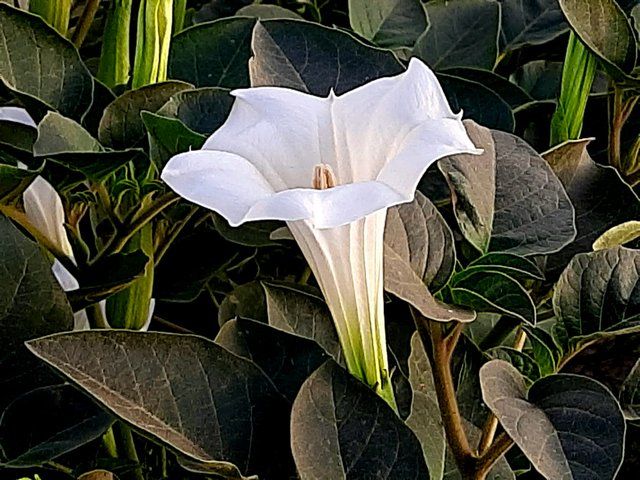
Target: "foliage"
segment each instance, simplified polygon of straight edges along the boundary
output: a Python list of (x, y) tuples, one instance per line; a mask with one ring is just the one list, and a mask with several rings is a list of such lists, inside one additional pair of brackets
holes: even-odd
[[(0, 115), (0, 415), (0, 474), (1, 478), (244, 479), (542, 478), (571, 480), (628, 478), (638, 460), (639, 433), (640, 363), (640, 198), (640, 109), (639, 12), (632, 2), (609, 0), (479, 0), (185, 1), (146, 0), (141, 13), (128, 0), (75, 2), (68, 20), (32, 0), (32, 13), (0, 1), (0, 106), (24, 107), (36, 125), (15, 124)], [(317, 284), (285, 224), (265, 220), (231, 228), (222, 217), (177, 197), (158, 177), (170, 157), (199, 147), (224, 123), (234, 102), (230, 90), (255, 86), (282, 86), (321, 96), (344, 93), (377, 78), (402, 73), (412, 55), (424, 60), (435, 72), (454, 111), (462, 110), (468, 135), (484, 153), (446, 157), (425, 174), (414, 201), (388, 210), (384, 245), (387, 339), (397, 411), (346, 372), (337, 333)], [(72, 257), (39, 230), (25, 212), (23, 193), (39, 175), (61, 195)], [(62, 264), (77, 285), (67, 289), (56, 273)], [(88, 318), (89, 331), (72, 331), (80, 314)]]

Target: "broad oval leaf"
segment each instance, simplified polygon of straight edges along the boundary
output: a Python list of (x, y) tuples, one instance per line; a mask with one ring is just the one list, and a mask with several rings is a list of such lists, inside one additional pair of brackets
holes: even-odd
[(630, 326), (629, 320), (636, 320), (640, 312), (640, 251), (619, 247), (576, 255), (569, 264), (557, 282), (553, 297), (553, 307), (560, 326), (568, 339), (586, 336), (600, 332), (623, 329)]
[(279, 330), (261, 322), (241, 318), (237, 318), (224, 323), (214, 341), (239, 356), (249, 360), (261, 369), (272, 382), (276, 390), (292, 404), (305, 379), (328, 359), (329, 355), (316, 343), (308, 339)]
[(141, 114), (142, 121), (149, 135), (149, 151), (151, 160), (159, 169), (163, 168), (171, 157), (179, 153), (200, 149), (206, 140), (206, 137), (193, 131), (176, 118), (171, 118), (149, 112), (143, 111)]
[(229, 94), (229, 90), (215, 87), (208, 87), (182, 91), (175, 94), (157, 111), (158, 114), (178, 119), (193, 131), (203, 135), (210, 135), (222, 125), (230, 112), (233, 101), (233, 97)]
[(5, 216), (0, 214), (0, 270), (2, 274), (0, 285), (0, 342), (3, 346), (0, 361), (0, 411), (19, 395), (35, 388), (53, 383), (57, 381), (44, 366), (30, 355), (24, 346), (24, 342), (36, 337), (73, 329), (73, 313), (60, 286), (51, 272), (51, 265), (38, 245), (23, 235)]
[(316, 295), (308, 291), (302, 290), (293, 285), (265, 282), (262, 284), (265, 294), (269, 324), (277, 329), (312, 340), (322, 347), (326, 352), (339, 362), (341, 357), (341, 349), (334, 323), (327, 306), (320, 294)]
[(476, 145), (486, 150), (483, 155), (471, 158), (467, 155), (458, 155), (441, 160), (438, 165), (448, 181), (452, 190), (456, 217), (462, 231), (469, 242), (482, 252), (500, 251), (523, 255), (543, 254), (557, 251), (572, 241), (575, 235), (574, 210), (562, 184), (546, 162), (524, 141), (508, 133), (487, 129), (469, 121), (465, 121), (467, 131)]
[(125, 148), (137, 145), (145, 136), (144, 126), (140, 115), (143, 110), (155, 112), (167, 102), (171, 96), (178, 92), (193, 88), (192, 86), (186, 83), (173, 81), (144, 86), (134, 90), (127, 91), (107, 106), (100, 122), (98, 136), (101, 143), (112, 148)]
[(289, 9), (276, 5), (262, 4), (251, 4), (241, 8), (236, 12), (236, 16), (242, 16), (255, 17), (261, 19), (276, 19), (281, 18), (302, 19), (302, 17), (293, 11)]
[(411, 338), (411, 352), (409, 358), (409, 379), (412, 391), (411, 412), (405, 423), (413, 430), (421, 445), (423, 452), (432, 480), (441, 479), (444, 473), (447, 443), (433, 380), (430, 361), (417, 331)]
[(88, 110), (92, 102), (94, 84), (91, 74), (82, 61), (78, 52), (71, 43), (62, 37), (39, 17), (11, 7), (4, 2), (0, 2), (0, 82), (20, 96), (24, 96), (27, 104), (34, 99), (66, 116), (78, 119)]
[(502, 48), (506, 51), (511, 51), (526, 45), (533, 45), (545, 43), (565, 32), (568, 28), (557, 0), (537, 0), (533, 1), (511, 0), (501, 0), (502, 12), (502, 21), (501, 26)]
[(240, 472), (257, 474), (267, 479), (282, 478), (290, 469), (286, 430), (287, 411), (284, 401), (258, 367), (210, 341), (197, 336), (111, 330), (77, 332), (50, 336), (29, 342), (28, 347), (35, 355), (55, 368), (83, 389), (116, 415), (193, 460), (204, 463), (224, 477), (241, 478)]
[(326, 478), (352, 480), (412, 479), (429, 478), (429, 473), (417, 438), (388, 405), (370, 389), (330, 359), (305, 381), (294, 403), (291, 415), (291, 446), (299, 476), (303, 480)]
[(441, 84), (453, 111), (463, 111), (464, 118), (470, 119), (487, 127), (510, 132), (514, 130), (515, 124), (514, 114), (508, 103), (495, 92), (481, 83), (464, 78), (440, 72), (437, 77)]
[(526, 290), (517, 280), (502, 272), (475, 268), (468, 271), (464, 270), (456, 274), (451, 280), (449, 287), (452, 300), (457, 305), (461, 305), (482, 312), (489, 312), (510, 315), (534, 325), (536, 321), (536, 312), (535, 305)]
[(455, 253), (452, 233), (444, 220), (433, 204), (418, 191), (413, 202), (394, 207), (388, 211), (385, 230), (384, 271), (384, 286), (386, 290), (415, 307), (425, 317), (441, 321), (457, 320), (467, 322), (476, 318), (473, 312), (447, 305), (435, 299), (430, 290), (437, 291), (447, 282), (455, 265)]
[(131, 161), (143, 155), (142, 151), (138, 149), (114, 150), (105, 150), (95, 138), (78, 123), (55, 112), (48, 112), (38, 126), (38, 135), (33, 147), (33, 152), (36, 157), (41, 159), (46, 158), (73, 172), (77, 172), (90, 179), (100, 181)]
[(477, 68), (457, 67), (444, 69), (442, 73), (453, 76), (458, 77), (477, 82), (490, 89), (509, 105), (512, 110), (521, 107), (534, 101), (532, 97), (525, 90), (515, 83), (491, 71)]
[(548, 376), (538, 381), (527, 391), (523, 377), (513, 366), (503, 360), (492, 360), (480, 369), (480, 375), (484, 400), (509, 435), (541, 474), (548, 480), (568, 479), (573, 480), (606, 480), (614, 478), (622, 461), (625, 424), (619, 405), (610, 392), (598, 382), (589, 378), (570, 374), (559, 374)]
[(382, 0), (378, 1), (364, 0), (349, 0), (348, 7), (350, 24), (353, 30), (364, 38), (381, 47), (389, 48), (412, 47), (418, 38), (427, 28), (425, 9), (420, 0)]
[(576, 240), (557, 253), (548, 257), (546, 267), (548, 276), (552, 279), (557, 278), (568, 263), (577, 253), (590, 251), (593, 243), (600, 235), (610, 228), (623, 222), (640, 218), (640, 200), (633, 190), (621, 177), (615, 168), (598, 164), (591, 159), (586, 149), (589, 139), (566, 142), (543, 154), (564, 185), (576, 212), (577, 235)]
[(412, 52), (436, 70), (453, 67), (474, 67), (492, 70), (496, 61), (498, 49), (498, 38), (500, 26), (500, 4), (493, 0), (457, 0), (452, 2), (444, 1), (428, 2), (425, 7), (428, 15), (429, 27), (419, 38)]
[(198, 87), (215, 87), (238, 88), (249, 86), (249, 75), (247, 63), (251, 57), (251, 51), (250, 44), (252, 31), (257, 20), (253, 18), (234, 17), (221, 19), (211, 22), (201, 23), (182, 31), (172, 39), (169, 57), (168, 70), (168, 77), (188, 82)]
[(636, 38), (631, 23), (615, 0), (559, 0), (560, 6), (572, 28), (588, 48), (610, 65), (622, 72), (629, 73), (634, 68), (637, 56)]
[(396, 74), (402, 72), (402, 67), (390, 51), (370, 47), (362, 43), (344, 31), (309, 22), (292, 20), (268, 20), (258, 22), (254, 29), (251, 46), (254, 54), (249, 63), (252, 86), (282, 86), (325, 97), (332, 88), (336, 94), (341, 94), (376, 78)]
[(490, 252), (470, 262), (465, 269), (466, 272), (475, 270), (492, 271), (500, 272), (506, 274), (519, 281), (530, 279), (543, 280), (544, 276), (536, 264), (532, 260), (513, 254), (501, 252)]
[(5, 409), (0, 420), (0, 452), (6, 457), (0, 461), (3, 465), (13, 467), (38, 466), (63, 454), (73, 450), (101, 436), (113, 422), (113, 418), (95, 404), (73, 386), (65, 384), (38, 388), (19, 397)]

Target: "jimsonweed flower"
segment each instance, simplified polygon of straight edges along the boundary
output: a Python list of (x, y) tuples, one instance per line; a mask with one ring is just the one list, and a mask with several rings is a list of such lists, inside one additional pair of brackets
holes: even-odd
[(233, 227), (248, 221), (273, 219), (286, 221), (318, 281), (334, 320), (348, 370), (377, 391), (389, 404), (394, 405), (388, 366), (383, 303), (383, 237), (387, 208), (413, 199), (417, 184), (429, 165), (445, 156), (462, 153), (479, 153), (467, 135), (459, 114), (453, 113), (435, 76), (420, 60), (412, 59), (407, 70), (398, 76), (378, 79), (342, 95), (331, 93), (325, 98), (277, 87), (261, 87), (232, 91), (235, 101), (226, 123), (207, 140), (202, 150), (183, 153), (171, 158), (162, 173), (162, 179), (182, 197), (222, 214)]

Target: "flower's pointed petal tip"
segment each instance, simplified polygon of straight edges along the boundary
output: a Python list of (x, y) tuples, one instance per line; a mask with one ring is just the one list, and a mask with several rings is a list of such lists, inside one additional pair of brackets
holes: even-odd
[(20, 107), (6, 106), (8, 107), (0, 107), (0, 120), (13, 122), (29, 126), (37, 129), (37, 125), (33, 119), (25, 109)]
[(171, 158), (161, 173), (161, 179), (179, 195), (194, 203), (219, 213), (232, 224), (238, 225), (245, 222), (247, 214), (256, 205), (274, 194), (274, 191), (257, 169), (243, 157), (231, 153), (212, 150), (198, 150), (179, 154)]

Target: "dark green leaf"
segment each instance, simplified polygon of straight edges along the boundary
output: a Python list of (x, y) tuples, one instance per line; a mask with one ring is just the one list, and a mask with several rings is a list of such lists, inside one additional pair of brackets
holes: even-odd
[(412, 305), (428, 318), (444, 321), (455, 319), (459, 321), (472, 321), (475, 317), (475, 313), (443, 304), (434, 298), (430, 290), (437, 291), (447, 282), (455, 265), (455, 253), (452, 234), (446, 223), (433, 204), (418, 191), (414, 201), (389, 210), (385, 227), (384, 280), (386, 290)]
[(409, 359), (409, 377), (413, 393), (411, 412), (406, 422), (415, 434), (419, 441), (432, 479), (441, 479), (444, 472), (445, 456), (447, 444), (432, 376), (431, 366), (424, 347), (418, 334), (414, 333), (411, 339), (411, 353)]
[(638, 360), (627, 377), (624, 381), (621, 388), (620, 393), (621, 404), (625, 413), (626, 418), (633, 420), (637, 420), (640, 419), (640, 360)]
[(237, 317), (247, 318), (267, 323), (268, 317), (264, 290), (259, 282), (255, 281), (236, 286), (221, 302), (218, 312), (218, 322), (221, 326), (227, 321)]
[(73, 315), (64, 293), (53, 276), (49, 262), (37, 244), (27, 238), (4, 216), (0, 214), (0, 270), (2, 274), (0, 285), (0, 342), (3, 346), (0, 358), (0, 411), (17, 396), (27, 391), (43, 385), (50, 384), (53, 380), (49, 372), (27, 352), (24, 342), (35, 337), (73, 329)]
[(35, 170), (30, 170), (9, 165), (0, 164), (0, 203), (9, 203), (20, 196), (28, 187), (35, 178), (41, 173), (41, 169)]
[(471, 119), (487, 127), (505, 131), (513, 131), (515, 124), (513, 113), (508, 103), (495, 92), (480, 83), (459, 77), (441, 73), (438, 77), (453, 111), (463, 111), (465, 118)]
[(364, 38), (382, 47), (389, 48), (412, 47), (418, 38), (427, 28), (425, 9), (420, 0), (395, 0), (387, 1), (349, 0), (348, 8), (350, 24), (353, 30)]
[(271, 239), (271, 235), (275, 230), (281, 226), (281, 222), (275, 221), (263, 221), (251, 222), (235, 227), (231, 227), (226, 219), (224, 219), (221, 215), (214, 213), (212, 217), (214, 225), (219, 234), (229, 241), (240, 245), (252, 247), (260, 247), (277, 245), (277, 242)]
[(586, 336), (604, 331), (618, 330), (630, 327), (629, 320), (636, 320), (640, 312), (640, 251), (619, 247), (610, 249), (576, 255), (569, 264), (557, 282), (553, 297), (554, 310), (559, 322), (568, 339)]
[(252, 48), (254, 55), (250, 63), (251, 80), (252, 86), (282, 86), (325, 97), (332, 88), (338, 95), (377, 78), (402, 72), (402, 67), (391, 52), (367, 46), (345, 32), (310, 22), (290, 20), (266, 20), (256, 24), (252, 40)]
[(49, 159), (65, 168), (82, 174), (94, 180), (100, 181), (125, 164), (143, 155), (143, 151), (136, 149), (130, 149), (118, 151), (108, 151), (79, 124), (54, 112), (49, 112), (38, 126), (38, 136), (33, 147), (33, 152), (35, 156)]
[(321, 347), (338, 362), (341, 356), (340, 346), (334, 324), (327, 306), (321, 296), (298, 288), (294, 285), (264, 282), (263, 285), (266, 297), (269, 324), (276, 328), (315, 341)]
[(496, 61), (498, 49), (498, 39), (500, 24), (500, 5), (497, 1), (489, 0), (463, 0), (449, 1), (439, 0), (426, 4), (429, 23), (429, 27), (416, 43), (413, 53), (435, 69), (440, 69), (452, 67), (474, 67), (492, 70)]
[(512, 80), (536, 100), (551, 100), (555, 101), (559, 94), (563, 62), (553, 62), (545, 60), (535, 60), (522, 65), (512, 76)]
[(537, 265), (532, 261), (526, 258), (514, 254), (499, 252), (490, 252), (471, 262), (465, 269), (467, 272), (475, 270), (496, 271), (504, 273), (519, 281), (530, 279), (542, 280), (544, 277)]
[(449, 288), (453, 302), (458, 305), (462, 305), (478, 311), (504, 314), (512, 316), (534, 325), (536, 321), (536, 314), (535, 305), (525, 289), (513, 277), (501, 272), (472, 269), (471, 271), (463, 271), (455, 275), (451, 280)]
[(224, 324), (214, 341), (237, 355), (249, 360), (259, 367), (272, 382), (276, 390), (292, 404), (305, 379), (329, 358), (328, 354), (315, 342), (299, 336), (287, 333), (260, 322), (238, 318), (229, 321)]
[(39, 17), (11, 7), (2, 1), (0, 5), (0, 82), (20, 96), (28, 107), (35, 99), (40, 105), (57, 110), (66, 116), (78, 119), (88, 110), (92, 101), (93, 87), (93, 79), (77, 51), (70, 42), (63, 38)]
[(484, 70), (476, 68), (469, 68), (459, 67), (457, 68), (448, 68), (442, 72), (449, 75), (459, 77), (479, 83), (495, 92), (497, 94), (513, 109), (520, 107), (533, 101), (533, 98), (522, 88), (516, 84), (501, 76), (488, 70)]
[(121, 253), (104, 257), (87, 268), (81, 270), (78, 280), (81, 287), (66, 294), (74, 310), (78, 311), (124, 289), (136, 279), (143, 275), (148, 258), (141, 250), (130, 253)]
[(439, 162), (439, 167), (447, 178), (453, 191), (456, 217), (462, 231), (469, 242), (482, 252), (501, 251), (522, 255), (556, 252), (572, 241), (575, 235), (574, 210), (562, 185), (547, 163), (524, 141), (510, 134), (484, 128), (466, 121), (467, 130), (475, 144), (486, 151), (480, 156), (460, 155), (449, 157)]
[(107, 331), (89, 331), (50, 336), (29, 342), (28, 347), (37, 356), (57, 369), (116, 415), (193, 460), (204, 463), (225, 478), (240, 478), (240, 473), (258, 474), (262, 478), (283, 478), (281, 472), (290, 470), (287, 433), (281, 427), (286, 424), (287, 414), (284, 400), (275, 391), (271, 383), (256, 366), (208, 340), (195, 336), (111, 330)]
[(161, 115), (176, 118), (192, 130), (203, 135), (210, 135), (222, 125), (226, 119), (233, 103), (233, 98), (227, 89), (212, 87), (189, 90), (185, 90), (174, 95), (168, 101), (157, 113)]
[(164, 166), (171, 157), (179, 153), (200, 149), (206, 140), (204, 136), (193, 131), (183, 124), (180, 120), (163, 116), (144, 111), (140, 113), (142, 120), (149, 135), (150, 153), (151, 160), (160, 169)]
[(0, 420), (0, 451), (5, 458), (1, 460), (4, 465), (12, 467), (23, 467), (40, 465), (100, 437), (111, 424), (114, 419), (74, 387), (66, 384), (38, 388), (19, 397), (5, 409)]
[(531, 346), (531, 355), (534, 359), (540, 370), (541, 376), (549, 375), (556, 372), (561, 353), (561, 349), (557, 344), (551, 334), (540, 328), (527, 325), (522, 326), (527, 334), (528, 340)]
[(576, 253), (590, 251), (593, 243), (600, 235), (610, 228), (626, 221), (640, 219), (640, 200), (629, 185), (625, 183), (614, 168), (597, 164), (588, 155), (586, 148), (588, 140), (566, 142), (543, 155), (563, 183), (576, 211), (577, 236), (575, 241), (556, 254), (547, 259), (547, 275), (551, 280), (557, 277)]
[(517, 370), (508, 363), (500, 360), (493, 360), (483, 366), (480, 372), (484, 400), (510, 436), (540, 473), (548, 480), (556, 480), (562, 478), (577, 480), (605, 480), (614, 478), (622, 461), (625, 423), (618, 403), (608, 390), (599, 383), (586, 377), (566, 374), (551, 375), (535, 382), (528, 392), (523, 378)]
[(121, 149), (138, 145), (145, 135), (144, 126), (140, 115), (143, 110), (155, 112), (163, 106), (175, 93), (193, 88), (187, 83), (171, 81), (149, 85), (133, 90), (128, 91), (109, 104), (105, 110), (99, 125), (99, 140), (108, 147)]
[(236, 13), (237, 16), (255, 17), (261, 19), (275, 19), (279, 18), (302, 19), (302, 17), (293, 11), (289, 9), (276, 5), (260, 4), (252, 4), (241, 8)]
[(519, 371), (530, 382), (539, 379), (541, 376), (540, 368), (536, 362), (532, 357), (525, 353), (510, 347), (500, 346), (488, 350), (487, 353), (491, 358), (507, 361)]
[(526, 45), (535, 45), (545, 43), (565, 32), (568, 28), (557, 0), (537, 0), (533, 1), (511, 0), (501, 0), (502, 11), (501, 36), (502, 50), (511, 51)]
[(587, 47), (603, 60), (616, 69), (628, 74), (634, 68), (637, 56), (637, 48), (635, 35), (631, 23), (615, 0), (559, 0), (559, 4), (573, 30)]
[[(222, 269), (228, 262), (232, 261), (237, 253), (224, 243), (208, 223), (203, 223), (197, 227), (187, 228), (186, 233), (180, 236), (171, 245), (155, 270), (154, 291), (154, 296), (159, 299), (176, 302), (189, 302), (195, 300), (212, 277)], [(210, 246), (216, 244), (216, 249)]]
[(352, 480), (429, 478), (429, 473), (417, 438), (388, 405), (370, 389), (331, 360), (321, 367), (305, 381), (294, 403), (291, 415), (291, 443), (296, 466), (301, 480), (324, 478)]
[(215, 87), (238, 88), (249, 86), (249, 79), (248, 62), (252, 55), (250, 46), (252, 33), (256, 20), (252, 18), (235, 17), (237, 18), (226, 18), (211, 22), (202, 23), (183, 30), (172, 39), (169, 60), (168, 73), (170, 78), (186, 81), (198, 87)]

